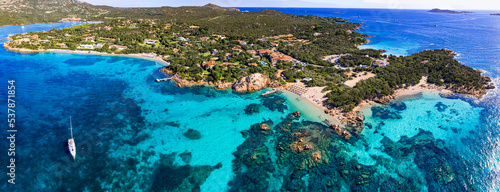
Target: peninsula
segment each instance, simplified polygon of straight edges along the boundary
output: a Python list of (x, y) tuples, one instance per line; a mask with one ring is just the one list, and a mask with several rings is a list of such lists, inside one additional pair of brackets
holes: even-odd
[(236, 9), (227, 9), (211, 4), (200, 7), (122, 9), (118, 12), (111, 13), (102, 22), (40, 32), (33, 32), (11, 35), (4, 46), (13, 51), (30, 52), (56, 51), (60, 52), (123, 55), (137, 56), (164, 61), (166, 66), (160, 71), (171, 74), (178, 86), (187, 86), (203, 84), (215, 86), (219, 89), (231, 88), (239, 92), (255, 91), (268, 87), (273, 87), (299, 95), (342, 122), (347, 127), (342, 131), (337, 125), (333, 125), (335, 132), (347, 139), (353, 134), (359, 134), (363, 127), (363, 119), (357, 116), (356, 111), (360, 105), (372, 102), (387, 103), (391, 101), (396, 93), (429, 90), (447, 90), (454, 93), (469, 94), (480, 97), (489, 89), (494, 88), (488, 77), (482, 76), (480, 71), (464, 65), (454, 59), (454, 53), (450, 50), (427, 50), (408, 56), (382, 55), (383, 51), (371, 49), (359, 49), (358, 46), (367, 42), (368, 36), (355, 32), (361, 25), (340, 18), (285, 14), (275, 11), (241, 12)]

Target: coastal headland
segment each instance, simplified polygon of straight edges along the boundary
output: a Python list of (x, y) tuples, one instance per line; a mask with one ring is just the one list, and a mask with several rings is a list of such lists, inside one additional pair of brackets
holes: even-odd
[[(171, 16), (168, 21), (160, 17), (136, 14), (129, 16), (125, 15), (99, 23), (89, 24), (34, 33), (32, 32), (8, 36), (10, 41), (3, 44), (9, 50), (28, 53), (41, 52), (53, 52), (137, 57), (161, 62), (165, 67), (159, 71), (172, 74), (172, 80), (179, 86), (211, 85), (218, 89), (232, 89), (237, 92), (251, 92), (270, 87), (296, 94), (311, 103), (311, 107), (317, 107), (333, 118), (335, 122), (326, 122), (333, 131), (347, 140), (353, 136), (360, 134), (363, 129), (363, 118), (359, 116), (359, 109), (373, 103), (388, 103), (397, 97), (414, 94), (425, 91), (436, 91), (446, 94), (454, 93), (467, 94), (479, 97), (485, 94), (487, 89), (494, 88), (489, 78), (482, 76), (480, 72), (464, 65), (454, 59), (454, 53), (450, 50), (427, 50), (408, 56), (386, 56), (381, 50), (359, 49), (358, 46), (368, 42), (368, 36), (355, 31), (363, 26), (340, 18), (311, 16), (289, 15), (274, 11), (243, 12), (210, 4), (202, 7), (168, 8), (179, 15), (155, 9), (162, 16)], [(139, 13), (151, 11), (147, 9), (138, 9)]]

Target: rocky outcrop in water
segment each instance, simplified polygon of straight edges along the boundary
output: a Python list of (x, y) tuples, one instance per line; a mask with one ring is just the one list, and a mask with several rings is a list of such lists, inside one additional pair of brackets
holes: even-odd
[(237, 92), (253, 92), (264, 88), (268, 86), (271, 82), (270, 78), (266, 75), (264, 75), (259, 73), (255, 73), (241, 79), (236, 83), (232, 86), (233, 90)]
[(201, 139), (201, 133), (199, 131), (192, 129), (188, 129), (184, 134), (184, 136), (192, 140), (196, 140)]
[(342, 137), (346, 140), (349, 140), (350, 139), (352, 135), (348, 131), (343, 129), (339, 126), (334, 124), (331, 125), (333, 131), (338, 135)]
[(262, 105), (254, 103), (253, 104), (249, 104), (244, 110), (246, 115), (251, 115), (255, 113), (259, 113), (260, 111), (260, 106)]

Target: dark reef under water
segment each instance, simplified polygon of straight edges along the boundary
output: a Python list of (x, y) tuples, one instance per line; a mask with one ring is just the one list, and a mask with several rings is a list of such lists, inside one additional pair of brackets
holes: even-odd
[[(246, 139), (234, 154), (233, 169), (236, 175), (230, 183), (231, 191), (281, 191), (339, 191), (343, 190), (360, 191), (475, 191), (476, 189), (470, 178), (474, 171), (468, 168), (471, 162), (456, 154), (450, 149), (444, 145), (444, 141), (434, 138), (431, 132), (420, 130), (416, 136), (410, 137), (403, 136), (399, 141), (395, 142), (386, 137), (382, 140), (383, 150), (390, 158), (382, 156), (372, 156), (376, 161), (376, 165), (363, 165), (346, 153), (349, 149), (347, 145), (354, 142), (344, 140), (323, 124), (302, 120), (292, 113), (287, 115), (280, 123), (275, 125), (272, 121), (266, 120), (253, 125), (245, 134)], [(358, 138), (365, 145), (369, 144), (362, 138)], [(380, 166), (384, 167), (385, 171), (380, 171)], [(274, 128), (266, 129), (267, 125)]]

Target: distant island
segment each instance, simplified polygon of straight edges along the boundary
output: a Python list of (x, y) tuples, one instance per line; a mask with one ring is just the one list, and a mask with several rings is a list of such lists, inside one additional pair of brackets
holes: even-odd
[(442, 9), (435, 8), (435, 9), (430, 10), (427, 12), (436, 13), (443, 13), (458, 14), (465, 14), (472, 13), (474, 12), (462, 11), (457, 11)]
[(500, 16), (500, 13), (491, 13), (493, 14), (489, 14), (495, 16)]
[[(241, 12), (236, 9), (227, 9), (211, 4), (200, 7), (172, 7), (122, 9), (118, 12), (108, 14), (101, 23), (81, 25), (68, 28), (39, 32), (31, 32), (9, 36), (10, 41), (3, 45), (11, 50), (22, 52), (56, 52), (102, 54), (135, 56), (163, 61), (167, 66), (160, 71), (173, 75), (172, 79), (178, 86), (212, 85), (219, 89), (232, 89), (238, 92), (250, 92), (270, 87), (296, 94), (311, 102), (312, 106), (318, 107), (340, 122), (333, 122), (332, 126), (336, 133), (348, 140), (352, 134), (359, 134), (363, 128), (362, 118), (358, 117), (357, 112), (364, 104), (376, 102), (387, 103), (393, 100), (396, 96), (414, 91), (432, 90), (468, 94), (480, 97), (489, 89), (495, 88), (488, 77), (481, 76), (481, 72), (456, 61), (452, 50), (427, 50), (408, 56), (390, 56), (382, 55), (380, 50), (357, 48), (362, 44), (367, 43), (367, 36), (354, 31), (362, 26), (358, 23), (353, 23), (340, 18), (305, 15), (291, 15), (275, 11)], [(349, 128), (342, 130), (336, 125), (344, 125)]]

